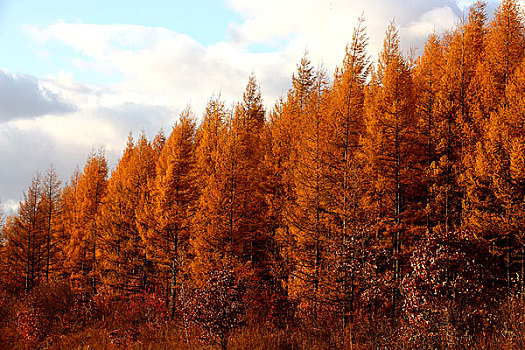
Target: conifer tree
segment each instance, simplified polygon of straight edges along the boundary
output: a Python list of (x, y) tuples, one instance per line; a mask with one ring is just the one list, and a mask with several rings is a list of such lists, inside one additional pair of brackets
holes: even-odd
[(326, 74), (323, 70), (318, 70), (315, 75), (313, 83), (308, 93), (308, 104), (303, 108), (301, 126), (303, 131), (302, 136), (297, 142), (297, 151), (293, 174), (294, 201), (288, 204), (288, 213), (287, 220), (293, 244), (291, 248), (291, 253), (293, 270), (290, 282), (290, 292), (297, 300), (301, 300), (308, 313), (312, 313), (314, 322), (317, 322), (317, 318), (319, 306), (330, 294), (326, 288), (330, 284), (328, 271), (329, 267), (324, 256), (330, 250), (328, 237), (326, 185), (325, 184), (327, 171), (326, 164), (326, 142), (327, 138), (326, 103), (328, 96), (328, 85)]
[[(483, 101), (485, 108), (489, 108), (489, 113), (501, 104), (505, 107), (507, 103), (506, 88), (507, 83), (512, 76), (516, 68), (521, 62), (524, 56), (525, 44), (525, 31), (523, 15), (517, 0), (503, 0), (496, 10), (493, 19), (490, 24), (487, 36), (487, 46), (485, 58), (486, 64), (486, 72), (492, 76), (489, 79), (494, 86), (494, 91), (488, 92), (492, 95)], [(490, 104), (494, 100), (498, 105)]]
[[(414, 113), (412, 76), (407, 62), (400, 53), (398, 31), (392, 22), (388, 28), (378, 65), (372, 75), (371, 85), (368, 90), (365, 105), (365, 123), (366, 129), (362, 143), (366, 166), (366, 171), (369, 182), (364, 197), (366, 208), (377, 217), (376, 229), (376, 257), (386, 265), (377, 267), (378, 271), (385, 269), (387, 273), (382, 277), (384, 286), (391, 290), (392, 306), (394, 318), (398, 305), (399, 291), (398, 286), (403, 274), (404, 248), (418, 231), (421, 203), (420, 176), (416, 161), (421, 152), (414, 128), (416, 124)], [(415, 221), (413, 226), (409, 225), (411, 221)]]
[[(217, 262), (217, 255), (225, 255), (227, 238), (219, 237), (219, 233), (223, 233), (225, 229), (219, 230), (219, 210), (224, 208), (215, 201), (220, 201), (219, 186), (225, 183), (218, 180), (222, 176), (220, 160), (224, 150), (223, 145), (226, 134), (226, 124), (229, 114), (220, 98), (216, 98), (209, 101), (201, 124), (196, 132), (196, 170), (200, 193), (197, 203), (194, 221), (194, 232), (191, 241), (191, 249), (195, 257), (191, 267), (193, 276), (198, 280), (206, 279), (207, 272), (212, 270)], [(214, 229), (214, 234), (208, 231)]]
[(443, 90), (441, 78), (443, 76), (445, 67), (442, 44), (436, 35), (431, 35), (426, 42), (424, 53), (419, 59), (417, 66), (414, 72), (414, 83), (415, 93), (416, 113), (419, 119), (419, 128), (426, 145), (426, 152), (420, 161), (424, 162), (426, 182), (426, 219), (427, 233), (431, 234), (436, 223), (434, 197), (432, 192), (433, 178), (433, 170), (439, 160), (439, 155), (437, 151), (440, 141), (440, 127), (443, 122), (443, 115), (440, 108), (440, 100), (443, 96)]
[(267, 143), (266, 159), (271, 193), (266, 196), (269, 209), (269, 216), (273, 219), (272, 234), (276, 243), (273, 248), (274, 264), (274, 275), (280, 278), (288, 290), (288, 280), (295, 261), (294, 252), (294, 236), (291, 232), (291, 228), (300, 224), (294, 222), (297, 218), (293, 217), (297, 202), (295, 185), (299, 181), (295, 179), (301, 155), (301, 145), (304, 141), (305, 134), (296, 131), (303, 129), (307, 119), (311, 118), (311, 110), (313, 103), (311, 95), (315, 84), (315, 74), (306, 50), (297, 67), (297, 72), (292, 75), (292, 87), (285, 98), (281, 98), (276, 104), (270, 115), (266, 139)]
[(8, 218), (6, 225), (6, 258), (8, 262), (10, 271), (24, 290), (27, 293), (45, 278), (45, 252), (46, 242), (42, 224), (43, 217), (41, 208), (42, 194), (42, 183), (41, 176), (38, 172), (33, 178), (30, 186), (19, 206), (18, 212)]
[(147, 288), (150, 266), (146, 254), (144, 243), (140, 235), (140, 225), (139, 221), (140, 213), (144, 208), (143, 203), (148, 200), (148, 181), (153, 177), (155, 161), (152, 147), (143, 132), (135, 144), (130, 133), (127, 145), (122, 158), (108, 181), (107, 191), (98, 221), (102, 232), (101, 249), (104, 266), (103, 282), (115, 290), (122, 293), (142, 291)]
[(351, 42), (347, 47), (342, 67), (336, 71), (330, 98), (330, 112), (328, 150), (329, 157), (328, 162), (330, 170), (327, 181), (329, 196), (328, 210), (331, 214), (331, 230), (336, 233), (334, 245), (332, 249), (334, 254), (332, 266), (338, 267), (338, 274), (334, 277), (339, 283), (337, 297), (341, 302), (342, 320), (342, 329), (346, 326), (348, 317), (353, 315), (354, 307), (357, 266), (358, 258), (357, 248), (362, 240), (362, 226), (358, 219), (362, 217), (358, 203), (360, 187), (358, 176), (362, 166), (358, 165), (359, 141), (364, 128), (363, 121), (364, 88), (368, 78), (370, 65), (367, 50), (368, 39), (364, 22), (364, 18), (360, 17), (354, 31)]
[(516, 252), (523, 250), (520, 241), (521, 224), (515, 214), (521, 212), (521, 195), (518, 190), (521, 185), (519, 165), (521, 157), (521, 149), (519, 145), (523, 138), (520, 117), (523, 113), (522, 103), (523, 95), (522, 88), (516, 88), (522, 84), (523, 75), (520, 69), (522, 65), (525, 39), (523, 17), (517, 1), (507, 0), (500, 4), (488, 29), (486, 56), (477, 72), (476, 81), (479, 92), (473, 104), (476, 109), (479, 135), (471, 151), (464, 156), (465, 173), (462, 179), (466, 194), (464, 202), (465, 209), (464, 226), (470, 233), (489, 241), (497, 246), (497, 253), (505, 257), (507, 287), (514, 287), (511, 282), (511, 274), (517, 273), (523, 281), (523, 271), (515, 262)]
[[(265, 293), (265, 283), (270, 280), (269, 248), (270, 242), (266, 196), (267, 190), (265, 186), (267, 175), (264, 159), (264, 140), (265, 114), (259, 88), (253, 74), (250, 78), (243, 97), (243, 102), (237, 105), (219, 134), (216, 171), (210, 175), (199, 199), (199, 209), (196, 216), (197, 224), (197, 232), (192, 244), (195, 254), (194, 271), (198, 280), (204, 280), (210, 271), (218, 268), (227, 262), (236, 268), (243, 269), (245, 274), (254, 275), (252, 292), (261, 294)], [(260, 295), (253, 297), (255, 301), (260, 299)], [(206, 146), (199, 142), (199, 148)]]
[(268, 272), (268, 251), (269, 235), (267, 223), (267, 206), (265, 198), (267, 191), (266, 187), (267, 173), (264, 160), (265, 142), (264, 136), (265, 120), (265, 110), (262, 104), (262, 99), (259, 86), (253, 73), (249, 79), (246, 90), (243, 94), (243, 102), (236, 106), (232, 131), (236, 136), (237, 141), (236, 154), (239, 167), (237, 178), (232, 184), (237, 187), (232, 189), (237, 192), (241, 211), (238, 212), (240, 219), (238, 225), (241, 246), (239, 252), (242, 260), (250, 263), (259, 277), (265, 276)]
[(180, 287), (180, 281), (189, 257), (189, 242), (195, 208), (195, 203), (198, 197), (195, 167), (195, 120), (190, 110), (186, 109), (179, 118), (164, 146), (157, 161), (155, 178), (151, 188), (152, 202), (152, 207), (155, 213), (156, 224), (151, 227), (144, 237), (148, 252), (156, 264), (159, 279), (168, 282), (170, 314), (173, 319), (175, 313), (175, 306), (178, 299), (178, 291)]
[(43, 223), (43, 229), (45, 232), (46, 247), (45, 248), (46, 255), (45, 274), (45, 278), (46, 282), (49, 282), (50, 272), (50, 268), (61, 269), (61, 266), (57, 266), (57, 261), (55, 261), (56, 251), (62, 247), (57, 246), (56, 237), (58, 233), (58, 219), (60, 215), (61, 205), (61, 188), (60, 190), (61, 181), (59, 180), (54, 167), (50, 166), (46, 172), (43, 180), (42, 197), (42, 209), (44, 218)]
[(103, 151), (96, 153), (91, 153), (83, 170), (74, 181), (74, 186), (71, 190), (68, 208), (71, 222), (68, 226), (70, 233), (70, 240), (66, 249), (67, 258), (66, 262), (70, 275), (72, 285), (74, 289), (85, 292), (96, 293), (100, 277), (99, 275), (100, 233), (97, 219), (100, 214), (100, 210), (107, 186), (107, 163)]
[(484, 2), (476, 2), (470, 10), (468, 20), (460, 26), (443, 41), (445, 65), (441, 82), (441, 92), (438, 96), (439, 113), (436, 125), (435, 158), (434, 162), (431, 166), (432, 184), (430, 192), (433, 202), (433, 211), (435, 231), (442, 234), (447, 234), (460, 229), (463, 206), (463, 193), (460, 180), (464, 169), (462, 157), (470, 152), (475, 141), (479, 136), (479, 127), (482, 123), (482, 119), (473, 107), (473, 103), (479, 90), (475, 88), (477, 70), (480, 66), (485, 46), (486, 16)]
[[(525, 109), (523, 103), (525, 92), (522, 87), (525, 82), (522, 63), (506, 86), (507, 103), (499, 108), (497, 112), (493, 112), (485, 128), (486, 133), (483, 139), (479, 140), (474, 151), (464, 160), (467, 167), (465, 174), (466, 196), (465, 205), (468, 210), (465, 216), (464, 225), (467, 230), (495, 245), (498, 254), (505, 257), (507, 287), (518, 287), (523, 290), (523, 280), (524, 264), (523, 260), (517, 261), (517, 255), (523, 251), (523, 222), (521, 218), (524, 209), (523, 204), (523, 150), (524, 137), (523, 132), (523, 117)], [(511, 278), (512, 274), (518, 274), (520, 286), (512, 285)]]

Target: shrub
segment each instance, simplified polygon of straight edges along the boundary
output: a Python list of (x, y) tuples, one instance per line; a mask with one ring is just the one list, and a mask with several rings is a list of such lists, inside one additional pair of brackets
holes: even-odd
[(157, 292), (144, 292), (127, 296), (118, 296), (109, 294), (106, 290), (101, 290), (93, 299), (93, 317), (103, 321), (103, 325), (112, 341), (118, 345), (127, 345), (131, 344), (137, 340), (141, 334), (153, 333), (166, 324), (167, 320), (168, 312), (166, 304), (162, 297)]
[(497, 308), (505, 293), (504, 281), (499, 277), (503, 275), (501, 269), (504, 265), (503, 261), (492, 254), (485, 243), (460, 237), (456, 234), (448, 234), (441, 237), (431, 237), (413, 252), (410, 261), (412, 271), (406, 275), (402, 283), (402, 291), (405, 298), (404, 311), (408, 321), (407, 334), (412, 336), (412, 340), (420, 344), (426, 344), (430, 347), (440, 347), (455, 346), (462, 338), (475, 336), (485, 327), (494, 323), (496, 317), (493, 312)]
[(32, 290), (20, 307), (17, 313), (17, 328), (19, 333), (25, 338), (31, 342), (39, 342), (52, 332), (57, 333), (64, 333), (77, 330), (84, 326), (86, 311), (85, 307), (81, 300), (74, 294), (67, 283), (57, 282), (39, 285)]
[(183, 295), (183, 304), (186, 315), (190, 321), (198, 325), (203, 330), (205, 339), (213, 343), (220, 345), (222, 349), (226, 349), (229, 335), (234, 330), (238, 328), (245, 323), (244, 317), (246, 310), (246, 305), (243, 297), (246, 290), (244, 283), (241, 282), (230, 268), (226, 266), (223, 268), (212, 272), (210, 277), (203, 288), (196, 290), (187, 289)]

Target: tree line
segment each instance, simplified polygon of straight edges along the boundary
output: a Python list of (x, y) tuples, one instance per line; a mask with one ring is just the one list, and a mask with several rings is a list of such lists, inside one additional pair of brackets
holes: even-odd
[(522, 298), (525, 292), (525, 31), (523, 13), (516, 0), (503, 0), (489, 22), (485, 2), (475, 2), (465, 19), (447, 33), (430, 35), (419, 57), (402, 53), (396, 24), (390, 23), (376, 64), (372, 64), (367, 51), (368, 40), (364, 21), (360, 19), (346, 48), (344, 59), (331, 77), (322, 67), (314, 68), (306, 52), (293, 75), (291, 89), (266, 112), (256, 78), (251, 75), (241, 101), (229, 109), (219, 97), (210, 98), (200, 124), (190, 108), (184, 110), (167, 137), (162, 131), (149, 141), (143, 133), (136, 139), (130, 134), (124, 153), (110, 174), (103, 151), (91, 152), (83, 169), (77, 170), (64, 186), (53, 169), (34, 177), (16, 212), (8, 217), (2, 230), (0, 253), (1, 283), (6, 290), (25, 294), (44, 281), (67, 281), (75, 293), (95, 296), (103, 290), (111, 295), (128, 296), (154, 290), (163, 296), (173, 320), (183, 316), (185, 290), (201, 290), (212, 275), (226, 269), (244, 282), (247, 322), (272, 322), (283, 327), (302, 322), (317, 330), (326, 327), (344, 338), (362, 319), (372, 319), (432, 335), (438, 327), (448, 328), (447, 338), (458, 342), (497, 325), (497, 310), (506, 298)]

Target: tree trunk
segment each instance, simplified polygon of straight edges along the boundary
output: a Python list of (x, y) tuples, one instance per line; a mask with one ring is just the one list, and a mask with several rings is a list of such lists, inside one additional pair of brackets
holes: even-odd
[(46, 263), (46, 282), (49, 282), (49, 278), (50, 260), (50, 250), (51, 230), (51, 221), (52, 213), (51, 194), (49, 194), (49, 199), (48, 218), (47, 237), (46, 248), (47, 252)]
[(178, 271), (178, 235), (176, 232), (173, 239), (173, 250), (174, 256), (172, 261), (171, 272), (170, 296), (170, 303), (169, 307), (170, 313), (170, 318), (173, 319), (175, 315), (176, 296), (176, 287)]

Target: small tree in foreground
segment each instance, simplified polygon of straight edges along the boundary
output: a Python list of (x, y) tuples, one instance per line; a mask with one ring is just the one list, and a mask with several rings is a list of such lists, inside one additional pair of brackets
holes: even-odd
[(426, 343), (431, 347), (456, 347), (458, 343), (477, 334), (488, 326), (494, 325), (498, 315), (492, 314), (505, 294), (503, 274), (504, 260), (490, 252), (489, 245), (482, 241), (466, 239), (455, 233), (450, 233), (439, 237), (430, 237), (413, 252), (410, 261), (412, 271), (406, 275), (402, 283), (402, 291), (405, 298), (404, 311), (411, 331), (416, 332), (413, 340), (420, 344)]
[(244, 324), (244, 317), (246, 309), (246, 305), (243, 299), (246, 289), (244, 284), (227, 265), (222, 268), (212, 272), (210, 277), (204, 287), (193, 291), (189, 290), (185, 291), (182, 296), (186, 316), (192, 322), (200, 326), (204, 333), (205, 339), (213, 343), (220, 345), (221, 349), (226, 349), (229, 336), (231, 332)]

